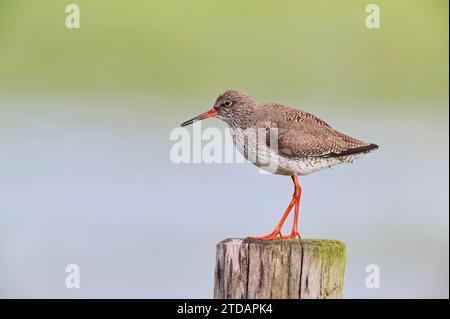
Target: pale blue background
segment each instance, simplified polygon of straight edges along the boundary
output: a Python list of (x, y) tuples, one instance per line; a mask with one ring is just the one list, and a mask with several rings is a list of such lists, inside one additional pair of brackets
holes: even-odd
[[(215, 244), (224, 238), (263, 234), (272, 230), (289, 200), (292, 192), (291, 180), (286, 177), (260, 174), (251, 164), (172, 164), (169, 159), (171, 129), (201, 109), (192, 105), (168, 117), (161, 117), (155, 106), (176, 105), (179, 101), (142, 99), (131, 104), (126, 99), (104, 100), (47, 100), (17, 98), (0, 101), (0, 297), (67, 297), (208, 298), (212, 296)], [(407, 114), (395, 111), (395, 106), (387, 104), (383, 108), (393, 111), (380, 113), (375, 106), (364, 112), (357, 106), (332, 106), (316, 105), (308, 108), (335, 126), (353, 135), (380, 144), (380, 150), (354, 163), (300, 178), (303, 191), (300, 215), (300, 226), (305, 237), (338, 239), (346, 242), (348, 255), (345, 288), (345, 298), (448, 297), (448, 111), (431, 114), (422, 109)], [(65, 265), (71, 263), (81, 265), (81, 289), (65, 289)], [(381, 268), (381, 289), (365, 288), (365, 267), (373, 262)], [(223, 124), (213, 119), (204, 124), (224, 128)], [(202, 102), (207, 105), (213, 97), (209, 96)]]

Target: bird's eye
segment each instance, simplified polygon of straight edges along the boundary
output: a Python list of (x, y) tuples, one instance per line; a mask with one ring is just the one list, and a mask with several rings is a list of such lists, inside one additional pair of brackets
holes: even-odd
[(228, 107), (232, 105), (232, 102), (229, 100), (225, 100), (223, 104), (224, 106)]

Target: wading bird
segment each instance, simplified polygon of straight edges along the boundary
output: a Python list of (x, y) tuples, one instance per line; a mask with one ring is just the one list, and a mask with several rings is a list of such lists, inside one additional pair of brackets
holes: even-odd
[[(275, 103), (256, 103), (247, 93), (237, 90), (228, 90), (221, 94), (217, 99), (212, 109), (201, 114), (181, 124), (182, 127), (197, 121), (212, 117), (216, 117), (227, 123), (230, 127), (235, 145), (244, 156), (256, 165), (273, 173), (282, 175), (291, 176), (294, 186), (294, 193), (291, 201), (274, 231), (267, 235), (259, 237), (251, 237), (251, 239), (270, 240), (277, 238), (301, 238), (298, 229), (298, 220), (301, 191), (297, 176), (304, 175), (339, 164), (351, 162), (355, 159), (377, 149), (378, 145), (358, 140), (335, 130), (325, 122), (311, 114), (303, 111)], [(294, 219), (291, 234), (284, 236), (281, 232), (282, 226), (294, 207)], [(268, 134), (262, 139), (258, 133), (261, 129)], [(271, 159), (275, 159), (276, 166), (265, 164)], [(275, 142), (271, 144), (273, 131), (277, 133)], [(274, 144), (278, 147), (270, 147)]]

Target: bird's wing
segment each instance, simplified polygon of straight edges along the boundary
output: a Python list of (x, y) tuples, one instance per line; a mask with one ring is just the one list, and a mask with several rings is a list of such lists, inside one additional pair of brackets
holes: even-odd
[(328, 124), (311, 114), (303, 111), (286, 107), (283, 107), (283, 117), (272, 118), (271, 121), (262, 122), (259, 127), (276, 127), (278, 132), (278, 153), (286, 157), (337, 157), (366, 152), (376, 148), (376, 145), (364, 142), (353, 138), (337, 131), (332, 128)]
[(359, 141), (341, 133), (334, 131), (323, 130), (323, 131), (318, 130), (314, 133), (290, 129), (281, 131), (278, 138), (278, 153), (287, 157), (339, 157), (369, 151), (371, 148), (370, 144)]

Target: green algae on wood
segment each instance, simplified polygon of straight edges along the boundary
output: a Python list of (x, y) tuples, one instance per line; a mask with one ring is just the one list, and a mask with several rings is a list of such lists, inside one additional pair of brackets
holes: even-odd
[(242, 239), (227, 239), (217, 244), (217, 251), (214, 290), (214, 298), (227, 299), (245, 298), (252, 299), (257, 298), (282, 299), (342, 298), (345, 267), (345, 244), (337, 240), (311, 239), (293, 240), (295, 239), (265, 241)]

